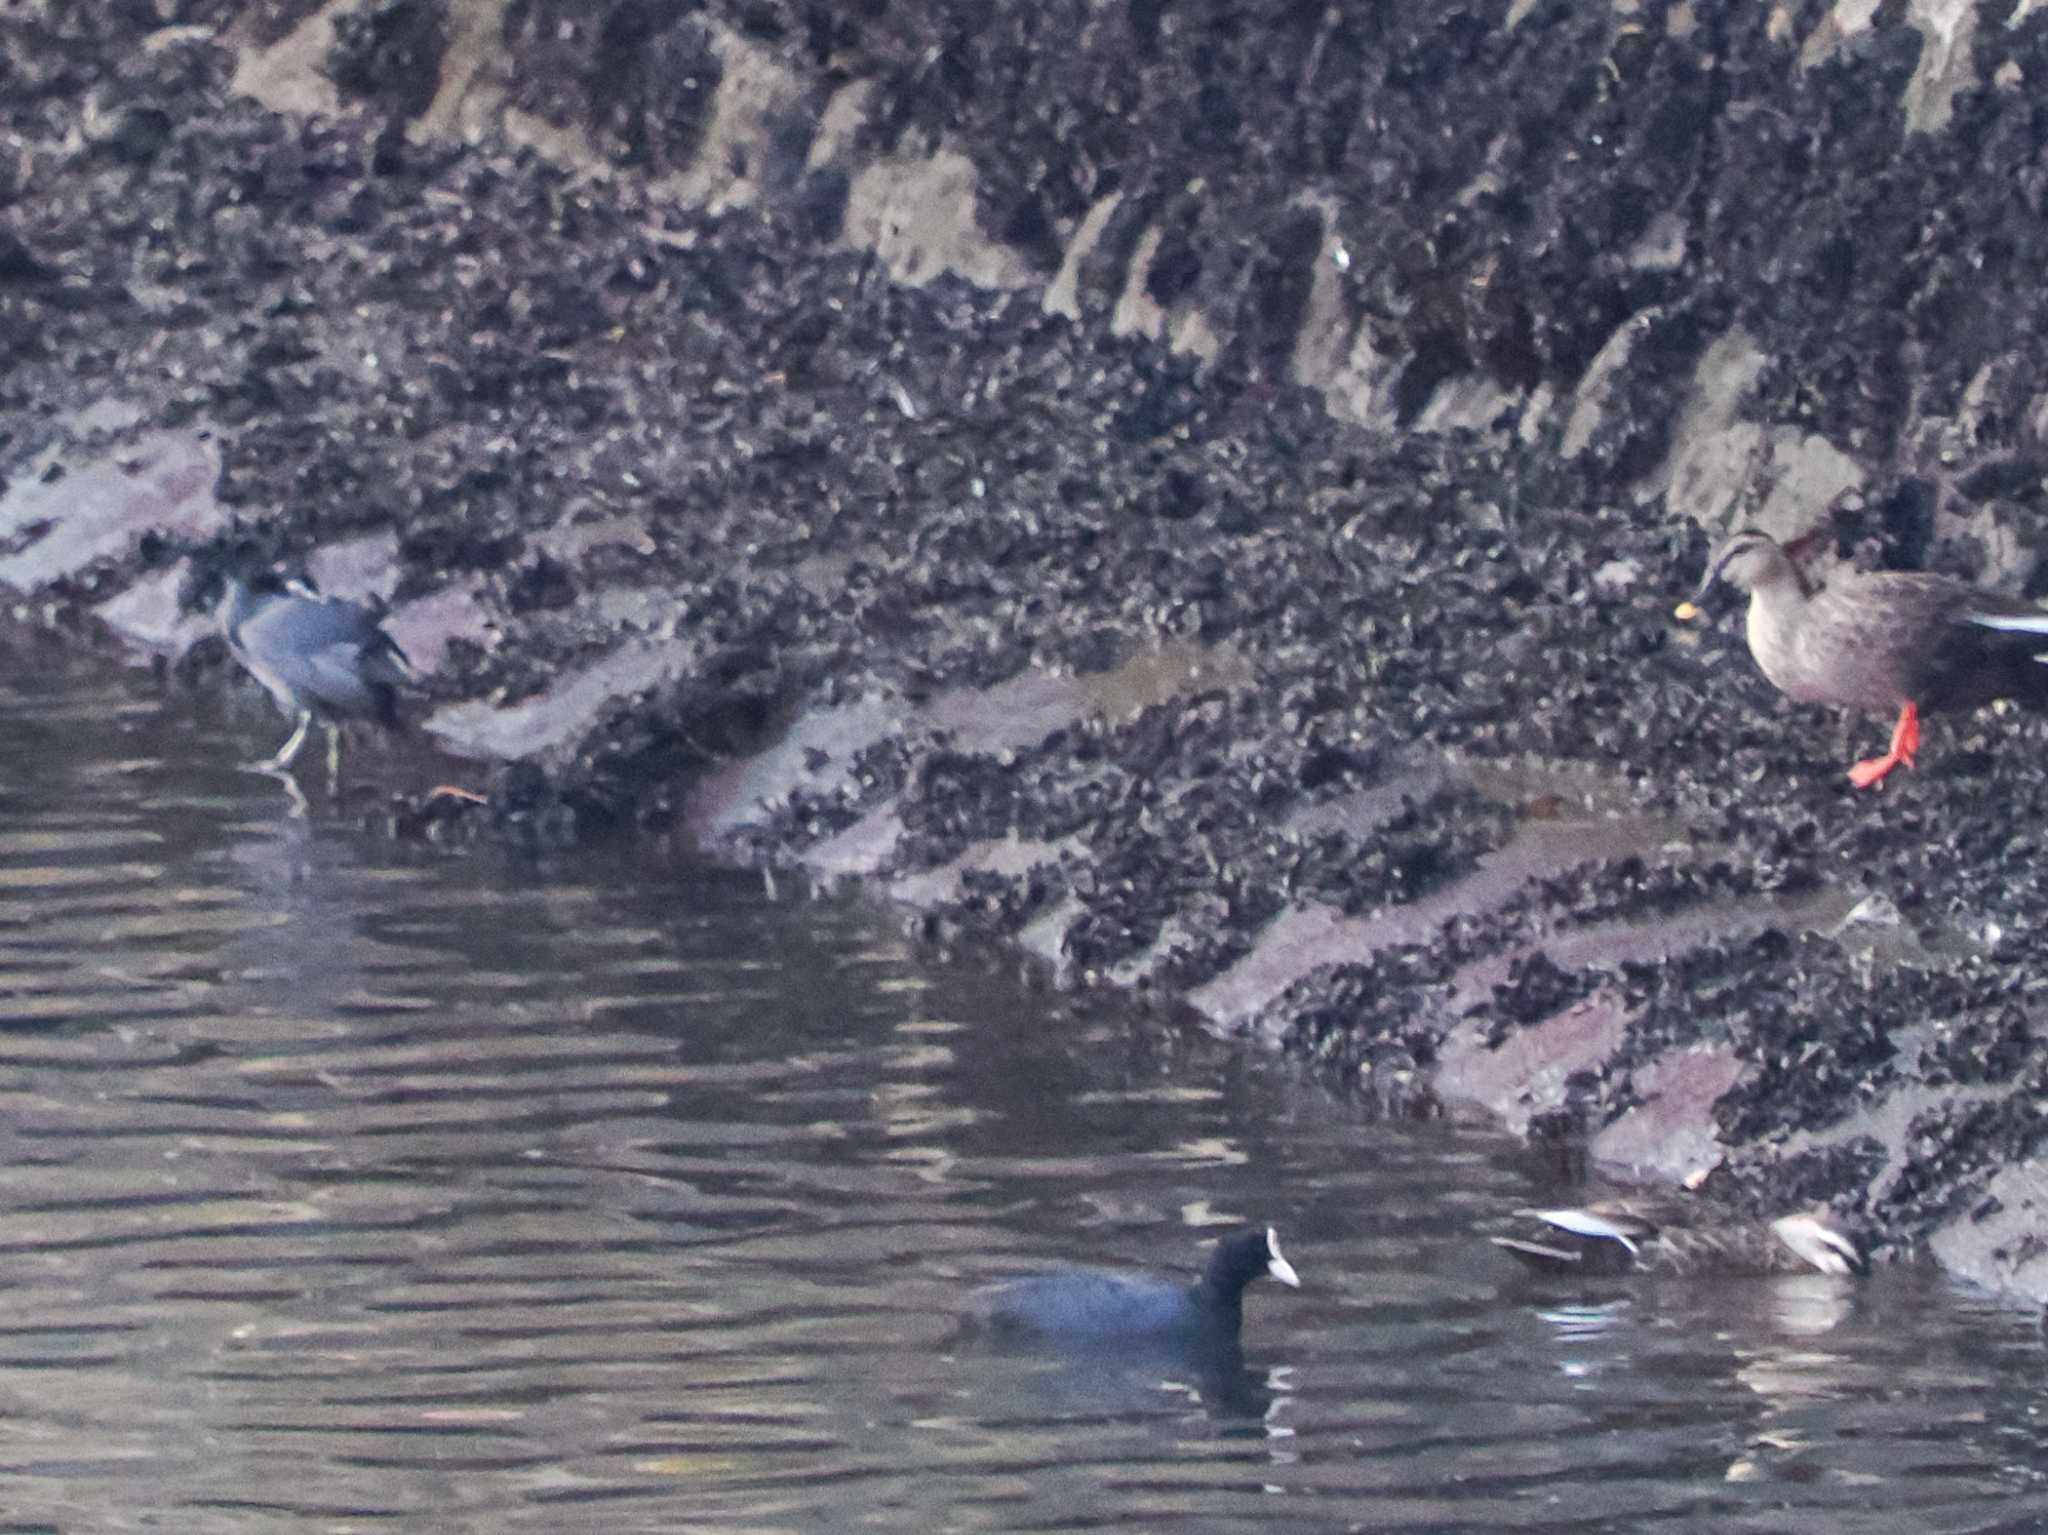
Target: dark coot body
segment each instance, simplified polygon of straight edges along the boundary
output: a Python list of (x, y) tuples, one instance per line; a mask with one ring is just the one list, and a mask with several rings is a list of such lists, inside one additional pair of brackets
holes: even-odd
[(1248, 1283), (1265, 1276), (1295, 1288), (1299, 1276), (1281, 1253), (1272, 1228), (1250, 1228), (1220, 1239), (1202, 1278), (1190, 1284), (1154, 1275), (1074, 1268), (1023, 1277), (999, 1287), (987, 1298), (986, 1321), (1000, 1333), (1111, 1347), (1149, 1347), (1171, 1344), (1236, 1348), (1242, 1321), (1242, 1295)]

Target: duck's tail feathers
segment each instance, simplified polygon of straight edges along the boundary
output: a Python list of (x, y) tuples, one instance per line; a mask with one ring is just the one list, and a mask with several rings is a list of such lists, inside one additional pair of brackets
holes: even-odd
[(2009, 696), (2032, 708), (2048, 708), (2048, 611), (2018, 604), (2012, 606), (1988, 605), (1966, 609), (1958, 616), (1961, 623), (1978, 636), (1972, 646), (1974, 662), (1982, 675), (1998, 679), (1997, 689), (1985, 696)]

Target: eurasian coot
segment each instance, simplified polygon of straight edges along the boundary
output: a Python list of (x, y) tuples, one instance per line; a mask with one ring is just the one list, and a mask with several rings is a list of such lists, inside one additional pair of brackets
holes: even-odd
[(1272, 1227), (1244, 1229), (1221, 1238), (1201, 1279), (1187, 1284), (1158, 1276), (1073, 1267), (1024, 1277), (1000, 1286), (988, 1296), (984, 1317), (997, 1331), (1103, 1345), (1155, 1346), (1164, 1342), (1235, 1346), (1241, 1328), (1243, 1291), (1250, 1282), (1267, 1276), (1293, 1288), (1300, 1284), (1294, 1269), (1282, 1255)]

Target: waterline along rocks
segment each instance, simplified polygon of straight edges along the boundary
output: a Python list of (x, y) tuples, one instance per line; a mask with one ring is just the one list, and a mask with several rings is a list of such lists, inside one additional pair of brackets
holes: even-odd
[(2035, 596), (2048, 456), (2046, 144), (2031, 102), (2048, 72), (2048, 7), (1682, 4), (1092, 5), (914, 0), (880, 9), (721, 0), (690, 10), (543, 0), (176, 0), (94, 7), (32, 0), (0, 17), (0, 577), (18, 614), (177, 660), (171, 675), (230, 685), (176, 592), (187, 553), (231, 540), (306, 564), (327, 592), (389, 599), (388, 631), (423, 673), (423, 732), (491, 788), (488, 807), (422, 797), (448, 766), (384, 758), (407, 831), (662, 835), (903, 898), (928, 934), (1021, 945), (1070, 985), (1115, 987), (1324, 1062), (1392, 1107), (1472, 1099), (1533, 1134), (1584, 1136), (1596, 1161), (1762, 1213), (1829, 1204), (1988, 1283), (2048, 1295), (2041, 1186), (2047, 728), (2026, 716), (1937, 719), (1924, 766), (1856, 796), (1836, 769), (1870, 724), (1788, 704), (1752, 671), (1730, 612), (1681, 632), (1670, 608), (1735, 521), (1790, 539), (1829, 513), (1836, 553)]

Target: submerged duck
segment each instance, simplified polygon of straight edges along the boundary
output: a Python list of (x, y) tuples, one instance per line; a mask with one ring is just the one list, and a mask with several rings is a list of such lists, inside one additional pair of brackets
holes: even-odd
[(1265, 1277), (1298, 1289), (1300, 1279), (1281, 1251), (1272, 1227), (1244, 1229), (1219, 1240), (1202, 1277), (1190, 1284), (1147, 1273), (1132, 1274), (1091, 1268), (1068, 1268), (1022, 1277), (999, 1286), (987, 1296), (983, 1317), (997, 1331), (1072, 1343), (1140, 1347), (1173, 1344), (1235, 1348), (1241, 1328), (1243, 1292), (1250, 1283)]
[(1612, 1275), (1641, 1270), (1660, 1273), (1747, 1276), (1806, 1273), (1861, 1277), (1869, 1273), (1869, 1259), (1856, 1235), (1825, 1210), (1790, 1214), (1770, 1221), (1702, 1220), (1674, 1204), (1663, 1206), (1637, 1201), (1615, 1201), (1578, 1208), (1517, 1210), (1516, 1216), (1544, 1227), (1539, 1239), (1496, 1237), (1491, 1240), (1528, 1268), (1541, 1273)]
[(382, 627), (385, 610), (381, 603), (362, 603), (320, 593), (313, 583), (268, 571), (229, 579), (218, 611), (219, 625), (232, 655), (295, 720), (295, 728), (280, 750), (262, 766), (275, 771), (290, 766), (316, 717), (329, 727), (329, 774), (338, 768), (338, 725), (346, 719), (369, 719), (388, 728), (397, 727), (397, 691), (415, 676), (406, 655)]
[(1911, 765), (1920, 742), (1919, 713), (1974, 708), (2004, 697), (2048, 708), (2048, 609), (1931, 573), (1837, 570), (1824, 587), (1815, 587), (1776, 539), (1749, 527), (1736, 532), (1715, 552), (1696, 596), (1676, 609), (1681, 620), (1697, 617), (1699, 600), (1722, 578), (1750, 594), (1746, 626), (1749, 649), (1766, 678), (1794, 701), (1898, 712), (1888, 752), (1856, 763), (1848, 772), (1856, 788), (1871, 788), (1899, 764)]

